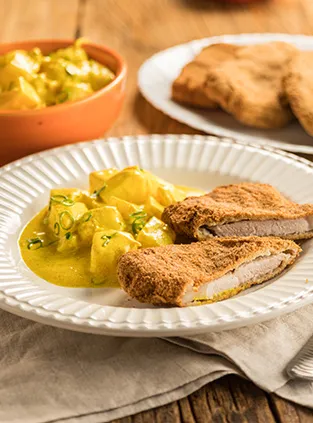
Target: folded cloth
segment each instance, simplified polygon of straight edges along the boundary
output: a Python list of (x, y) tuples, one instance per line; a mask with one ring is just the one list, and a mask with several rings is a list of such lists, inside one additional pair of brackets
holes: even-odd
[(285, 371), (286, 367), (291, 360), (313, 335), (313, 304), (295, 312), (267, 322), (230, 331), (197, 335), (181, 338), (167, 338), (167, 340), (178, 345), (203, 354), (215, 354), (226, 359), (235, 365), (249, 379), (262, 389), (268, 392), (274, 392), (281, 397), (302, 405), (313, 408), (313, 383), (300, 380), (292, 380)]
[(309, 306), (292, 314), (261, 324), (231, 331), (181, 338), (162, 339), (117, 338), (78, 333), (47, 326), (14, 316), (0, 310), (0, 423), (46, 423), (67, 422), (91, 423), (106, 422), (171, 402), (187, 395), (213, 380), (230, 373), (245, 376), (267, 391), (275, 391), (278, 395), (303, 405), (313, 407), (313, 388), (310, 382), (290, 381), (284, 370), (289, 361), (307, 341), (313, 332), (313, 306)]

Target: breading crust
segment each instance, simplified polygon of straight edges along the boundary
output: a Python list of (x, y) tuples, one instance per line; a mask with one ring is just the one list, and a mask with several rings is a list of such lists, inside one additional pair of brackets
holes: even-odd
[(196, 290), (203, 284), (219, 278), (238, 267), (243, 263), (251, 261), (260, 256), (269, 254), (277, 254), (281, 252), (290, 251), (293, 257), (289, 264), (294, 261), (302, 249), (292, 241), (271, 237), (246, 237), (244, 238), (230, 238), (216, 239), (184, 245), (171, 245), (134, 251), (124, 254), (120, 259), (118, 265), (118, 275), (121, 286), (130, 296), (142, 302), (158, 305), (162, 304), (182, 306), (182, 298), (188, 286), (193, 286)]
[[(242, 184), (222, 186), (215, 189), (211, 192), (201, 197), (190, 197), (180, 202), (167, 207), (162, 214), (162, 220), (166, 223), (178, 234), (183, 234), (193, 238), (199, 238), (198, 230), (201, 226), (205, 225), (209, 227), (219, 224), (244, 220), (292, 219), (306, 217), (313, 214), (313, 205), (309, 204), (300, 205), (289, 200), (273, 187), (271, 185), (254, 183), (242, 183)], [(295, 235), (291, 238), (298, 239), (305, 239), (313, 236), (313, 233)]]

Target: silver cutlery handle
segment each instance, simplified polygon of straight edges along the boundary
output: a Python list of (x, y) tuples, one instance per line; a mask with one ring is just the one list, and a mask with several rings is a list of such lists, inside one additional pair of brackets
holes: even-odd
[(289, 376), (293, 378), (297, 378), (309, 380), (313, 380), (313, 337), (311, 337), (307, 343), (291, 361), (287, 366), (286, 370)]

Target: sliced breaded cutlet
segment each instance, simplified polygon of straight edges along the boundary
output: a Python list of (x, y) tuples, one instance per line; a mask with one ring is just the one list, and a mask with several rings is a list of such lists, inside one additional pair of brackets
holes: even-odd
[(176, 101), (190, 105), (199, 107), (212, 108), (217, 108), (218, 104), (210, 98), (208, 94), (204, 89), (207, 73), (210, 68), (214, 67), (227, 60), (234, 58), (234, 53), (240, 47), (228, 44), (215, 44), (204, 48), (194, 59), (194, 60), (186, 65), (174, 82), (172, 88), (172, 98)]
[(162, 215), (162, 220), (170, 226), (176, 233), (200, 240), (217, 237), (256, 236), (276, 236), (295, 240), (313, 238), (313, 204), (296, 204), (285, 197), (271, 185), (255, 183), (242, 183), (242, 184), (222, 186), (203, 196), (197, 197), (190, 197), (165, 209)]
[(128, 252), (120, 258), (118, 265), (118, 276), (121, 287), (132, 297), (142, 302), (157, 305), (185, 306), (218, 301), (231, 297), (253, 285), (262, 283), (280, 274), (288, 265), (292, 264), (300, 253), (301, 249), (295, 242), (272, 237), (248, 237), (246, 238), (235, 238), (213, 239), (207, 241), (197, 242), (187, 245), (171, 245)]

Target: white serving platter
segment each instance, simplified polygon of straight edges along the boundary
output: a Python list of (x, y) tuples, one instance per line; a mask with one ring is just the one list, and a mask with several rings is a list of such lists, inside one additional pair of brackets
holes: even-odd
[(269, 130), (249, 128), (238, 122), (231, 116), (221, 110), (203, 110), (182, 105), (171, 100), (171, 85), (180, 72), (183, 66), (189, 62), (207, 45), (218, 43), (227, 43), (243, 45), (259, 44), (274, 41), (282, 41), (293, 44), (301, 50), (313, 50), (313, 36), (277, 34), (241, 34), (239, 35), (227, 35), (211, 37), (193, 41), (173, 47), (155, 54), (142, 65), (138, 74), (138, 86), (144, 97), (156, 108), (171, 117), (196, 129), (212, 134), (238, 139), (243, 141), (272, 146), (293, 152), (313, 154), (313, 138), (307, 134), (296, 120), (284, 128), (277, 130)]

